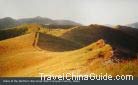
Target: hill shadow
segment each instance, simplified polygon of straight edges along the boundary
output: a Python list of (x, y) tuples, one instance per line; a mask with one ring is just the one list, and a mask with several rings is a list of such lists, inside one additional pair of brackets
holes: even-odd
[(70, 40), (62, 39), (62, 38), (50, 35), (49, 34), (39, 33), (38, 41), (37, 46), (42, 49), (45, 50), (57, 52), (68, 51), (78, 49), (82, 47), (83, 46), (81, 46), (74, 42), (68, 41)]
[(85, 46), (89, 45), (90, 44), (99, 40), (100, 39), (102, 39), (107, 43), (111, 45), (115, 53), (115, 56), (119, 56), (120, 58), (120, 56), (125, 58), (136, 57), (138, 52), (138, 41), (136, 37), (135, 35), (135, 37), (128, 34), (124, 32), (119, 30), (120, 29), (115, 29), (108, 27), (100, 25), (91, 25), (89, 26), (81, 26), (77, 28), (73, 29), (72, 30), (67, 32), (62, 35), (62, 38), (74, 41), (75, 42), (79, 42), (83, 44)]

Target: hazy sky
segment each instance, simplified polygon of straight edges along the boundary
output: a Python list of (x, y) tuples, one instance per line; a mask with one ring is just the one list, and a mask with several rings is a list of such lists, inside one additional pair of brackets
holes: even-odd
[(46, 17), (54, 19), (67, 19), (82, 23), (83, 24), (90, 24), (94, 23), (101, 24), (126, 24), (136, 22), (138, 21), (138, 0), (0, 0), (0, 18), (6, 17), (10, 17), (18, 19), (18, 18), (31, 17), (39, 16)]

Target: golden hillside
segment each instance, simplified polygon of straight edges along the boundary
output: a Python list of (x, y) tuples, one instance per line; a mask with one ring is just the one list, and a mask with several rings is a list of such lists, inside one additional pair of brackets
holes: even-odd
[[(111, 44), (106, 43), (104, 39), (100, 39), (86, 46), (84, 46), (77, 42), (71, 40), (60, 38), (62, 37), (53, 36), (55, 35), (50, 33), (52, 33), (50, 30), (49, 34), (41, 33), (46, 29), (42, 29), (41, 26), (39, 32), (37, 32), (33, 31), (33, 32), (16, 37), (0, 41), (0, 76), (3, 77), (34, 77), (39, 76), (39, 73), (54, 74), (59, 74), (72, 72), (76, 72), (80, 74), (92, 73), (93, 72), (98, 74), (102, 73), (106, 73), (114, 75), (114, 76), (118, 74), (131, 74), (135, 76), (138, 76), (138, 68), (137, 63), (138, 65), (138, 61), (137, 59), (133, 60), (125, 60), (122, 62), (115, 63), (112, 59), (114, 55), (114, 51)], [(71, 29), (72, 30), (75, 28)], [(63, 31), (66, 32), (68, 31)], [(35, 45), (33, 44), (36, 43)]]

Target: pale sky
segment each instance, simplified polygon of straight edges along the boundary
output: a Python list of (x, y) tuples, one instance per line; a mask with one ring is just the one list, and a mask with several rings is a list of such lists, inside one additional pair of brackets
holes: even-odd
[(75, 21), (86, 25), (91, 24), (110, 24), (114, 25), (118, 24), (123, 25), (135, 22), (138, 22), (138, 0), (0, 0), (0, 18), (7, 17), (11, 17), (16, 19), (23, 18), (34, 17), (38, 16), (47, 17), (53, 19), (66, 19)]

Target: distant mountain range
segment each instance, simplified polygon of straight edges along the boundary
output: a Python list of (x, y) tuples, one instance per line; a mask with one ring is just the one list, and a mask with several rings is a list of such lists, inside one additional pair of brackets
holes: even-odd
[(9, 17), (5, 17), (7, 18), (0, 19), (0, 29), (3, 29), (15, 26), (17, 25), (17, 21), (16, 20)]
[(0, 19), (0, 29), (3, 29), (8, 28), (22, 24), (34, 23), (48, 25), (80, 25), (82, 24), (69, 20), (53, 20), (48, 18), (37, 16), (38, 17), (30, 18), (25, 18), (19, 19), (17, 20), (10, 17), (8, 17)]
[(130, 24), (127, 25), (127, 26), (135, 28), (138, 28), (138, 22)]

